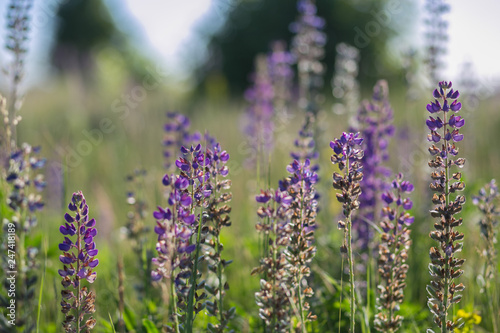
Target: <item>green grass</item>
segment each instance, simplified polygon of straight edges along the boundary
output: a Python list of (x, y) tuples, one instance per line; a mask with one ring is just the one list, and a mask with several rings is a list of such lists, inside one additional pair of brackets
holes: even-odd
[[(151, 325), (153, 319), (161, 316), (165, 309), (158, 296), (152, 297), (157, 309), (136, 298), (135, 286), (138, 282), (136, 259), (120, 229), (126, 222), (127, 206), (125, 202), (127, 187), (124, 177), (136, 168), (143, 168), (149, 171), (144, 183), (150, 216), (156, 205), (166, 205), (160, 180), (163, 176), (162, 129), (166, 110), (181, 110), (191, 117), (193, 130), (208, 131), (218, 139), (231, 156), (231, 178), (233, 182), (232, 227), (224, 231), (222, 238), (225, 248), (224, 257), (235, 261), (226, 271), (229, 287), (226, 304), (236, 305), (238, 317), (233, 324), (237, 332), (253, 332), (259, 324), (254, 296), (259, 287), (258, 278), (250, 276), (250, 270), (258, 264), (258, 237), (254, 227), (256, 220), (254, 197), (259, 191), (254, 169), (244, 168), (249, 150), (241, 130), (241, 116), (245, 105), (241, 100), (212, 103), (164, 88), (149, 92), (147, 97), (123, 119), (111, 108), (114, 101), (137, 84), (123, 79), (104, 78), (105, 69), (94, 85), (82, 89), (81, 82), (68, 77), (51, 83), (46, 89), (29, 92), (22, 110), (23, 120), (19, 129), (21, 141), (43, 146), (42, 154), (49, 159), (47, 174), (49, 181), (59, 183), (58, 188), (48, 187), (44, 196), (50, 200), (40, 217), (36, 235), (40, 237), (47, 260), (41, 265), (39, 278), (37, 325), (39, 332), (59, 332), (62, 319), (60, 312), (60, 278), (56, 271), (60, 268), (58, 244), (63, 238), (57, 232), (71, 194), (82, 189), (88, 201), (91, 217), (96, 217), (99, 234), (96, 241), (99, 252), (98, 278), (93, 286), (97, 295), (96, 332), (114, 332), (118, 317), (117, 253), (123, 254), (125, 266), (125, 294), (127, 307), (137, 318), (126, 326), (139, 332), (155, 332)], [(462, 279), (467, 288), (459, 308), (470, 306), (483, 315), (482, 330), (489, 331), (485, 300), (479, 293), (475, 276), (483, 263), (477, 253), (482, 244), (477, 224), (478, 214), (468, 198), (498, 173), (500, 150), (496, 145), (499, 140), (500, 115), (497, 111), (498, 98), (481, 101), (481, 107), (466, 119), (465, 135), (460, 154), (469, 160), (463, 172), (468, 201), (461, 215), (464, 219), (465, 247), (460, 256), (467, 258)], [(318, 217), (319, 231), (317, 237), (318, 252), (314, 262), (313, 277), (317, 296), (312, 305), (319, 318), (314, 326), (316, 332), (337, 332), (339, 307), (343, 307), (342, 320), (344, 331), (348, 324), (347, 296), (339, 304), (339, 291), (341, 258), (338, 250), (342, 235), (336, 228), (335, 218), (340, 212), (340, 206), (334, 200), (330, 182), (333, 167), (329, 162), (329, 141), (346, 129), (346, 119), (330, 113), (327, 101), (321, 124), (323, 141), (318, 142), (321, 153), (321, 211)], [(416, 217), (412, 230), (413, 243), (410, 252), (408, 282), (401, 314), (405, 317), (402, 332), (422, 332), (433, 325), (427, 308), (425, 287), (429, 280), (427, 269), (429, 248), (432, 243), (428, 236), (433, 224), (429, 216), (430, 198), (428, 191), (429, 173), (425, 152), (414, 156), (413, 174), (406, 177), (416, 184), (413, 213)], [(397, 171), (405, 158), (427, 146), (424, 126), (426, 98), (409, 107), (402, 99), (403, 93), (394, 88), (391, 92), (397, 125), (409, 124), (416, 140), (405, 150), (398, 149), (398, 138), (391, 143), (391, 168)], [(295, 113), (296, 117), (277, 134), (276, 147), (271, 156), (271, 184), (276, 187), (278, 179), (286, 175), (285, 167), (289, 160), (288, 155), (301, 121), (300, 113)], [(83, 132), (99, 129), (102, 119), (110, 119), (115, 130), (102, 134), (102, 142), (91, 145), (92, 149), (74, 166), (64, 169), (62, 174), (57, 172), (57, 165), (66, 158), (60, 152), (78, 149), (84, 139), (89, 141)], [(0, 211), (3, 218), (9, 214), (5, 206), (5, 194), (0, 191)], [(155, 238), (151, 232), (147, 248), (154, 252)], [(150, 217), (150, 226), (154, 227), (154, 219)], [(40, 253), (41, 262), (46, 259)], [(344, 277), (344, 289), (348, 286)], [(356, 253), (355, 260), (361, 260)]]

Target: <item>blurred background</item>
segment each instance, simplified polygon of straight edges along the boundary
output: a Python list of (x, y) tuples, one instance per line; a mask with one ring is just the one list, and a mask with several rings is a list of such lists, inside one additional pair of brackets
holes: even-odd
[[(34, 1), (25, 73), (21, 86), (24, 102), (19, 114), (23, 117), (18, 130), (19, 141), (42, 146), (42, 153), (47, 159), (46, 177), (50, 185), (45, 194), (48, 209), (42, 213), (40, 228), (48, 238), (46, 249), (48, 258), (56, 256), (60, 236), (56, 233), (71, 193), (80, 189), (87, 195), (92, 217), (98, 219), (101, 266), (99, 274), (112, 278), (97, 281), (97, 288), (109, 291), (108, 298), (97, 295), (97, 306), (116, 310), (116, 296), (113, 291), (116, 280), (116, 249), (128, 248), (121, 230), (127, 219), (127, 193), (131, 188), (125, 177), (137, 169), (147, 170), (142, 192), (150, 214), (156, 205), (166, 205), (160, 180), (165, 172), (162, 142), (166, 111), (179, 111), (191, 117), (191, 130), (212, 133), (232, 157), (233, 200), (232, 227), (225, 240), (226, 256), (239, 262), (238, 269), (228, 270), (228, 279), (239, 287), (229, 298), (240, 314), (255, 313), (254, 294), (258, 287), (258, 278), (248, 276), (251, 268), (257, 265), (258, 251), (256, 244), (254, 195), (267, 184), (255, 180), (254, 171), (244, 167), (249, 154), (245, 143), (243, 115), (247, 106), (243, 93), (249, 85), (256, 55), (269, 52), (272, 40), (284, 40), (289, 46), (293, 36), (289, 26), (298, 16), (294, 0), (58, 0)], [(318, 15), (326, 20), (325, 67), (322, 112), (322, 141), (318, 144), (323, 160), (330, 155), (329, 141), (348, 128), (348, 115), (331, 109), (339, 99), (332, 95), (331, 81), (335, 73), (336, 46), (341, 43), (353, 44), (359, 51), (359, 81), (361, 98), (370, 98), (373, 85), (380, 79), (388, 80), (399, 138), (408, 138), (404, 147), (394, 140), (390, 164), (393, 170), (404, 170), (415, 183), (424, 178), (421, 188), (427, 186), (427, 147), (424, 123), (426, 105), (437, 82), (431, 82), (425, 68), (429, 28), (438, 15), (427, 9), (434, 1), (386, 0), (317, 0)], [(462, 151), (470, 162), (464, 173), (471, 193), (498, 174), (500, 151), (493, 144), (499, 138), (498, 87), (500, 80), (500, 48), (497, 43), (500, 27), (500, 2), (493, 0), (455, 0), (443, 15), (444, 23), (437, 26), (437, 44), (442, 55), (437, 66), (437, 80), (453, 80), (456, 88), (471, 98), (463, 101), (468, 123)], [(331, 171), (327, 163), (321, 172), (326, 183), (320, 226), (328, 232), (319, 241), (326, 251), (318, 255), (318, 263), (328, 260), (329, 254), (335, 253), (338, 237), (333, 219), (340, 209), (328, 196)], [(271, 185), (284, 176), (290, 149), (303, 118), (297, 113), (277, 135), (270, 171)], [(412, 288), (406, 315), (416, 322), (425, 301), (425, 293)], [(426, 280), (426, 262), (417, 256), (411, 264), (422, 269), (410, 274), (410, 282)], [(423, 239), (413, 251), (427, 251), (429, 225), (415, 223)], [(47, 332), (57, 331), (51, 323), (58, 310), (57, 303), (47, 302)], [(12, 60), (10, 53), (2, 49), (0, 56), (1, 67), (7, 69)], [(10, 83), (8, 76), (0, 76), (0, 92), (7, 97)], [(58, 262), (47, 262), (47, 273), (57, 280)], [(469, 238), (471, 253), (480, 239), (472, 224), (468, 227), (477, 237)], [(6, 1), (1, 1), (0, 26), (5, 27)], [(427, 208), (423, 203), (414, 213), (424, 221)], [(5, 44), (7, 34), (1, 32), (0, 44)], [(154, 236), (150, 235), (149, 244), (154, 249)], [(125, 263), (134, 257), (125, 252)], [(132, 277), (134, 265), (126, 267)], [(133, 289), (133, 280), (125, 286)]]

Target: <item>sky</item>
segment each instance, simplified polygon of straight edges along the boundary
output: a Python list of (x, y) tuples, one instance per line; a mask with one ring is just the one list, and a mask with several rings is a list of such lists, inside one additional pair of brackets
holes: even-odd
[[(233, 5), (231, 0), (104, 0), (116, 16), (121, 17), (127, 31), (132, 31), (145, 54), (152, 56), (154, 60), (181, 76), (189, 66), (189, 61), (203, 53), (203, 44), (196, 30), (201, 20), (206, 20), (209, 12), (212, 22), (220, 25), (224, 20), (224, 13)], [(500, 21), (497, 15), (500, 11), (500, 0), (454, 0), (447, 2), (451, 4), (451, 12), (445, 16), (449, 23), (449, 41), (447, 45), (448, 53), (445, 58), (447, 66), (443, 74), (454, 80), (459, 74), (461, 66), (465, 61), (471, 61), (482, 80), (486, 82), (495, 80), (500, 81), (500, 45), (499, 41), (500, 29)], [(53, 27), (54, 5), (58, 0), (35, 0), (32, 38), (30, 47), (31, 51), (27, 60), (27, 71), (32, 77), (42, 77), (48, 73), (48, 54), (43, 52), (51, 42), (49, 31)], [(413, 36), (409, 36), (405, 43), (423, 44), (422, 24), (413, 28)], [(0, 41), (3, 46), (4, 33), (1, 29), (5, 26), (5, 16), (6, 0), (0, 6)], [(0, 64), (6, 64), (5, 51), (0, 47)], [(414, 21), (421, 24), (424, 19), (420, 16)], [(418, 0), (421, 9), (427, 0)]]
[[(500, 21), (497, 16), (500, 11), (500, 0), (455, 0), (447, 2), (451, 4), (451, 12), (444, 17), (449, 21), (449, 32), (448, 53), (445, 57), (446, 67), (444, 74), (453, 79), (458, 76), (463, 63), (469, 61), (473, 62), (474, 67), (479, 75), (486, 80), (500, 79)], [(169, 0), (162, 1), (154, 0), (125, 0), (129, 9), (141, 27), (143, 35), (158, 55), (163, 58), (169, 63), (182, 66), (182, 53), (184, 46), (193, 41), (193, 30), (198, 20), (202, 19), (208, 10), (216, 11), (222, 21), (223, 12), (230, 4), (230, 0), (191, 0), (187, 1)], [(423, 44), (422, 32), (422, 25), (414, 27), (414, 34), (419, 37), (413, 39), (419, 44)], [(424, 6), (426, 0), (419, 0), (420, 9)], [(421, 24), (424, 18), (420, 17), (416, 22)]]

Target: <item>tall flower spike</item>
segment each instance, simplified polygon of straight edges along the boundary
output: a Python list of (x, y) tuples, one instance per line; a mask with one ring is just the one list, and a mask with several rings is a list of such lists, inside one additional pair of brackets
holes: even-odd
[(363, 151), (359, 147), (364, 140), (357, 133), (343, 133), (341, 137), (331, 142), (330, 146), (333, 150), (333, 154), (331, 158), (332, 163), (338, 165), (339, 169), (343, 174), (333, 172), (333, 187), (342, 192), (336, 194), (337, 200), (342, 204), (345, 221), (338, 221), (338, 228), (344, 232), (344, 241), (341, 247), (341, 253), (347, 255), (350, 277), (350, 312), (351, 316), (350, 321), (350, 328), (351, 332), (355, 332), (355, 297), (354, 268), (352, 250), (352, 211), (359, 209), (359, 203), (358, 198), (361, 193), (360, 181), (363, 179), (363, 167), (360, 161), (363, 157)]
[(309, 158), (314, 166), (316, 171), (318, 167), (314, 161), (319, 156), (315, 141), (318, 137), (317, 130), (317, 115), (320, 110), (321, 92), (324, 84), (323, 77), (325, 69), (321, 61), (324, 56), (324, 47), (326, 43), (326, 35), (322, 30), (325, 25), (325, 20), (317, 15), (317, 9), (313, 1), (309, 0), (299, 0), (297, 6), (299, 13), (299, 17), (297, 21), (291, 24), (290, 29), (295, 35), (292, 44), (292, 53), (296, 59), (298, 68), (299, 90), (299, 107), (304, 111), (305, 121), (299, 133), (299, 138), (294, 144), (297, 150), (292, 154), (292, 158), (304, 161)]
[[(7, 267), (8, 261), (3, 261), (3, 272), (12, 271), (18, 271), (16, 292), (18, 311), (15, 325), (19, 330), (30, 332), (34, 329), (35, 325), (32, 314), (36, 305), (36, 291), (38, 276), (37, 272), (39, 247), (32, 245), (33, 230), (37, 224), (37, 215), (44, 207), (41, 192), (47, 186), (43, 176), (40, 172), (45, 165), (45, 159), (39, 157), (40, 147), (32, 147), (26, 143), (20, 148), (14, 149), (10, 155), (8, 169), (1, 169), (7, 173), (2, 175), (8, 185), (9, 192), (5, 201), (10, 209), (2, 213), (4, 228), (10, 225), (14, 226), (16, 233), (16, 267)], [(10, 320), (2, 320), (3, 314), (0, 314), (0, 331), (5, 328), (2, 325)]]
[(406, 285), (405, 279), (409, 268), (406, 262), (408, 255), (408, 251), (411, 243), (409, 225), (413, 224), (414, 218), (406, 211), (412, 208), (412, 201), (408, 198), (403, 196), (412, 192), (414, 188), (412, 184), (407, 181), (403, 181), (403, 177), (400, 173), (392, 183), (392, 191), (385, 192), (381, 195), (381, 199), (385, 202), (385, 206), (382, 210), (383, 219), (380, 224), (382, 230), (381, 241), (379, 246), (378, 271), (380, 278), (380, 283), (378, 287), (377, 312), (374, 323), (376, 330), (383, 332), (395, 332), (400, 328), (403, 318), (396, 312), (403, 300), (404, 295), (403, 292)]
[(22, 104), (22, 101), (19, 95), (19, 86), (24, 76), (24, 66), (27, 50), (27, 45), (29, 40), (30, 24), (30, 12), (33, 5), (33, 0), (11, 0), (8, 7), (7, 14), (7, 27), (8, 35), (6, 39), (6, 49), (12, 53), (13, 59), (8, 71), (10, 78), (10, 104), (9, 109), (10, 116), (8, 121), (10, 128), (10, 135), (12, 136), (7, 137), (9, 147), (15, 148), (16, 144), (16, 128), (21, 119), (18, 112)]
[(231, 225), (229, 214), (232, 208), (228, 205), (233, 195), (229, 192), (231, 185), (231, 180), (227, 178), (229, 170), (226, 164), (229, 160), (229, 154), (222, 150), (219, 143), (216, 143), (206, 150), (206, 159), (209, 161), (207, 167), (209, 190), (211, 194), (206, 210), (206, 224), (208, 227), (208, 234), (205, 241), (209, 273), (208, 281), (213, 281), (216, 283), (205, 283), (205, 290), (213, 297), (205, 302), (207, 311), (212, 316), (216, 317), (218, 322), (215, 325), (210, 323), (207, 328), (209, 332), (223, 332), (227, 329), (230, 319), (234, 316), (235, 307), (225, 310), (224, 296), (229, 287), (227, 281), (224, 281), (224, 269), (233, 261), (222, 259), (222, 252), (224, 248), (221, 239), (221, 235), (222, 229)]
[(317, 8), (313, 1), (309, 0), (299, 0), (297, 6), (299, 13), (299, 19), (291, 25), (290, 29), (295, 35), (292, 44), (292, 52), (296, 58), (298, 67), (300, 96), (299, 105), (308, 113), (312, 113), (315, 118), (319, 110), (318, 102), (320, 91), (325, 83), (323, 82), (324, 66), (320, 61), (324, 56), (324, 47), (326, 43), (326, 35), (322, 30), (325, 25), (325, 20), (317, 15)]
[(432, 217), (440, 219), (434, 224), (435, 231), (430, 232), (430, 238), (437, 241), (439, 245), (430, 249), (430, 258), (429, 271), (432, 278), (431, 282), (427, 287), (428, 295), (428, 305), (434, 317), (434, 321), (440, 328), (442, 333), (451, 332), (462, 325), (448, 316), (448, 312), (451, 306), (459, 302), (462, 297), (459, 293), (466, 287), (461, 283), (456, 285), (455, 280), (464, 273), (460, 268), (466, 259), (455, 258), (455, 254), (461, 251), (464, 235), (454, 229), (462, 224), (462, 218), (457, 219), (453, 216), (461, 211), (466, 197), (454, 193), (464, 189), (465, 185), (461, 180), (461, 172), (452, 173), (453, 166), (462, 167), (465, 163), (465, 158), (457, 158), (458, 150), (455, 144), (463, 139), (463, 135), (458, 132), (464, 124), (464, 119), (455, 114), (461, 109), (461, 104), (457, 99), (460, 93), (452, 89), (452, 82), (442, 81), (433, 93), (435, 100), (427, 105), (428, 112), (432, 114), (426, 122), (430, 132), (428, 139), (432, 144), (429, 150), (432, 157), (428, 164), (432, 168), (430, 189), (435, 192), (432, 201), (435, 206), (430, 212)]
[(260, 166), (265, 165), (265, 159), (264, 152), (271, 152), (273, 144), (273, 137), (274, 125), (273, 121), (274, 115), (274, 107), (273, 103), (274, 93), (268, 66), (268, 61), (266, 56), (262, 55), (258, 55), (255, 59), (255, 72), (252, 77), (252, 86), (245, 91), (245, 98), (249, 104), (246, 110), (245, 121), (246, 126), (244, 131), (254, 151), (246, 165), (251, 166), (257, 166), (258, 172), (260, 171)]
[(485, 247), (481, 254), (486, 258), (486, 263), (484, 277), (489, 280), (493, 279), (495, 274), (496, 268), (497, 267), (496, 262), (497, 252), (495, 246), (497, 241), (496, 236), (496, 228), (498, 224), (498, 216), (500, 216), (500, 212), (497, 208), (496, 204), (499, 196), (498, 187), (495, 180), (493, 179), (480, 190), (478, 195), (472, 197), (473, 204), (476, 205), (483, 215), (483, 216), (479, 222), (481, 235), (485, 241)]
[(445, 0), (426, 0), (425, 10), (427, 15), (425, 21), (426, 32), (425, 30), (426, 52), (426, 62), (428, 70), (430, 82), (436, 82), (439, 78), (439, 74), (438, 69), (443, 67), (442, 57), (446, 52), (446, 43), (448, 38), (447, 31), (448, 23), (444, 18), (445, 13), (449, 12), (450, 8)]
[(290, 282), (290, 266), (286, 259), (285, 252), (286, 247), (290, 244), (290, 238), (287, 230), (293, 211), (290, 207), (293, 199), (286, 191), (274, 190), (263, 191), (260, 195), (256, 196), (256, 200), (261, 206), (257, 209), (257, 214), (260, 220), (256, 225), (257, 232), (263, 233), (268, 236), (267, 248), (264, 255), (260, 260), (260, 265), (252, 270), (252, 274), (261, 274), (260, 289), (255, 295), (256, 301), (259, 308), (259, 316), (264, 322), (266, 326), (265, 332), (289, 332), (291, 323)]
[(358, 64), (360, 59), (359, 54), (359, 50), (353, 46), (343, 43), (336, 45), (335, 73), (331, 81), (332, 91), (332, 95), (339, 101), (334, 104), (332, 109), (335, 114), (348, 114), (349, 125), (355, 127), (357, 122), (354, 116), (356, 109), (359, 104), (360, 92), (359, 84), (357, 80), (358, 72)]
[(192, 198), (188, 190), (189, 181), (186, 177), (166, 174), (163, 179), (163, 184), (169, 188), (168, 201), (169, 207), (164, 208), (160, 207), (153, 213), (156, 223), (154, 230), (158, 237), (156, 245), (157, 257), (153, 258), (152, 262), (154, 269), (151, 273), (151, 279), (155, 282), (165, 282), (171, 301), (167, 297), (164, 301), (172, 306), (170, 313), (170, 320), (174, 327), (168, 326), (169, 331), (179, 332), (179, 319), (185, 318), (185, 305), (189, 292), (189, 281), (193, 264), (191, 260), (191, 254), (195, 249), (195, 245), (191, 241), (191, 237), (193, 233), (191, 226), (194, 221), (194, 215), (189, 214), (192, 204)]
[[(143, 169), (138, 169), (126, 177), (129, 188), (127, 195), (126, 202), (129, 208), (127, 215), (127, 223), (122, 230), (130, 241), (132, 249), (136, 256), (136, 263), (140, 280), (145, 282), (137, 285), (135, 288), (139, 295), (145, 296), (150, 285), (150, 274), (143, 268), (147, 266), (144, 258), (144, 251), (151, 228), (144, 223), (147, 216), (147, 205), (142, 194), (147, 171)], [(148, 250), (145, 256), (151, 257)], [(151, 258), (145, 259), (150, 260)]]
[(291, 281), (290, 288), (293, 292), (292, 295), (293, 302), (298, 306), (297, 330), (304, 332), (306, 331), (306, 322), (315, 320), (316, 316), (311, 313), (309, 303), (305, 300), (313, 295), (313, 289), (308, 284), (307, 279), (310, 275), (310, 263), (314, 257), (316, 252), (314, 237), (314, 233), (316, 228), (317, 198), (318, 198), (315, 187), (318, 177), (316, 173), (312, 168), (309, 159), (302, 163), (295, 159), (286, 169), (291, 175), (280, 182), (280, 190), (288, 192), (293, 201), (290, 204), (290, 208), (293, 212), (287, 228), (289, 236), (289, 244), (286, 249), (285, 254), (290, 267), (289, 269)]
[(190, 133), (189, 129), (190, 127), (190, 121), (188, 117), (178, 112), (167, 112), (166, 116), (168, 120), (164, 127), (165, 134), (164, 135), (163, 144), (165, 147), (164, 153), (165, 161), (165, 166), (168, 172), (173, 172), (175, 168), (175, 161), (179, 156), (179, 151), (182, 146), (187, 146), (198, 143), (201, 138), (200, 132)]
[(373, 237), (372, 228), (369, 223), (376, 224), (380, 219), (380, 213), (382, 206), (382, 202), (380, 197), (380, 193), (389, 189), (389, 185), (386, 180), (391, 172), (384, 164), (389, 158), (388, 147), (390, 137), (394, 136), (393, 115), (393, 111), (389, 102), (389, 91), (387, 82), (384, 80), (379, 80), (374, 87), (371, 101), (363, 101), (358, 111), (357, 118), (358, 128), (363, 138), (363, 142), (362, 146), (364, 153), (362, 161), (363, 165), (363, 179), (361, 183), (362, 192), (359, 198), (360, 205), (359, 212), (353, 219), (353, 227), (356, 232), (355, 240), (360, 249), (367, 249)]
[(287, 44), (283, 41), (276, 41), (272, 43), (271, 52), (267, 58), (269, 70), (269, 75), (271, 80), (273, 91), (275, 113), (279, 117), (286, 117), (287, 110), (292, 98), (292, 86), (294, 74), (292, 66), (295, 60), (291, 53), (287, 51)]
[(57, 272), (62, 278), (63, 289), (61, 292), (62, 297), (61, 306), (61, 310), (65, 317), (63, 324), (64, 331), (68, 333), (89, 332), (95, 326), (96, 321), (92, 316), (86, 317), (95, 312), (95, 293), (89, 290), (82, 282), (86, 280), (89, 283), (93, 283), (97, 275), (94, 270), (100, 262), (96, 257), (98, 252), (93, 238), (97, 235), (96, 223), (95, 219), (88, 219), (89, 209), (85, 199), (81, 191), (73, 194), (71, 202), (68, 207), (72, 214), (66, 213), (64, 217), (65, 221), (59, 228), (60, 233), (64, 236), (64, 241), (59, 244), (59, 248), (63, 253), (59, 258), (64, 267)]
[(482, 213), (482, 217), (479, 222), (480, 230), (481, 235), (484, 241), (484, 247), (480, 253), (485, 260), (485, 266), (482, 274), (486, 284), (481, 292), (485, 292), (486, 296), (489, 301), (489, 310), (493, 328), (493, 332), (498, 332), (499, 319), (497, 315), (499, 307), (497, 282), (498, 280), (498, 265), (496, 245), (497, 241), (497, 235), (498, 219), (500, 212), (497, 207), (499, 192), (494, 178), (480, 190), (478, 195), (472, 198), (473, 202)]

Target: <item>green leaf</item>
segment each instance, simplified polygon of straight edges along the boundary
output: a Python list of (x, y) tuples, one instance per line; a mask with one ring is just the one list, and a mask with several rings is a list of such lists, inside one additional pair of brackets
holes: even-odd
[(158, 329), (157, 328), (152, 321), (146, 318), (143, 318), (142, 321), (143, 328), (145, 328), (147, 333), (159, 333)]
[(136, 329), (136, 324), (137, 322), (135, 314), (128, 306), (125, 306), (123, 315), (123, 319), (125, 323), (127, 330), (131, 331), (135, 331)]

